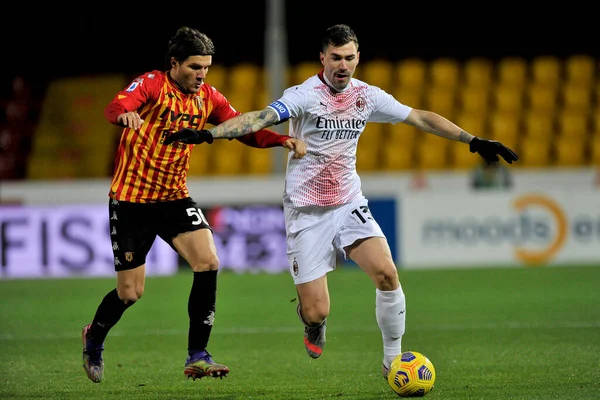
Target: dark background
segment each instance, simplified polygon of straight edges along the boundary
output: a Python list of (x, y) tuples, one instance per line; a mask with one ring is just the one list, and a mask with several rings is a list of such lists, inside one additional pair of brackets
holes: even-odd
[[(249, 61), (264, 65), (265, 20), (266, 1), (216, 2), (196, 2), (164, 2), (153, 4), (139, 2), (137, 6), (102, 3), (70, 4), (68, 8), (35, 6), (28, 2), (25, 7), (16, 5), (11, 13), (4, 13), (1, 31), (4, 70), (11, 77), (17, 74), (24, 75), (33, 80), (62, 76), (117, 72), (136, 73), (163, 67), (163, 57), (169, 39), (181, 25), (196, 27), (213, 39), (217, 52), (212, 62), (228, 66), (241, 61)], [(600, 54), (595, 38), (597, 22), (587, 6), (579, 8), (575, 2), (565, 5), (502, 3), (442, 4), (371, 0), (366, 2), (300, 1), (290, 0), (285, 2), (289, 64), (293, 65), (301, 61), (318, 59), (321, 35), (328, 26), (338, 23), (347, 23), (354, 29), (360, 40), (361, 59), (366, 60), (379, 57), (395, 60), (413, 56), (429, 59), (448, 55), (459, 59), (482, 55), (492, 59), (510, 55), (520, 55), (528, 58), (540, 54), (554, 54), (560, 56), (577, 53)]]

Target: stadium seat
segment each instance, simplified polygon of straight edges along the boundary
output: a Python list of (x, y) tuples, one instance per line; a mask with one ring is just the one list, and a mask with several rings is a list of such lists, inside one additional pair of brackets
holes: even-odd
[(519, 156), (519, 161), (514, 165), (518, 167), (547, 167), (551, 166), (551, 141), (541, 141), (537, 139), (524, 137), (521, 141), (518, 152)]
[(210, 166), (210, 159), (212, 148), (212, 146), (202, 145), (198, 145), (193, 148), (190, 160), (190, 166), (188, 172), (188, 176), (193, 177), (205, 177), (211, 175), (213, 172)]
[(396, 86), (391, 93), (398, 101), (404, 104), (413, 108), (423, 108), (424, 98), (423, 91), (421, 88), (411, 87), (402, 87)]
[(369, 140), (364, 140), (361, 133), (361, 140), (359, 140), (357, 152), (357, 161), (356, 165), (358, 173), (365, 172), (374, 172), (382, 168), (381, 158), (379, 153), (380, 147), (375, 145), (372, 145)]
[(524, 127), (524, 131), (523, 129), (524, 136), (531, 138), (535, 138), (539, 140), (551, 140), (554, 135), (554, 115), (549, 113), (529, 110), (525, 114), (523, 119)]
[(590, 164), (596, 166), (600, 166), (600, 133), (598, 133), (594, 135), (590, 141)]
[(227, 176), (240, 175), (245, 175), (248, 173), (246, 156), (247, 150), (249, 147), (234, 139), (235, 140), (217, 140), (211, 145), (210, 162), (211, 175)]
[(362, 66), (361, 71), (362, 80), (363, 80), (388, 92), (391, 92), (392, 88), (395, 83), (393, 80), (393, 64), (389, 61), (382, 59), (376, 59), (367, 62)]
[[(260, 100), (266, 97), (264, 96), (248, 96), (247, 92), (241, 91), (238, 89), (231, 89), (229, 95), (226, 96), (232, 107), (239, 111), (243, 113), (246, 112), (255, 110), (255, 100), (261, 101)], [(260, 90), (256, 90), (255, 93), (264, 93), (264, 91)], [(259, 108), (263, 109), (266, 104)]]
[(290, 83), (292, 85), (296, 85), (300, 84), (310, 77), (317, 74), (323, 68), (319, 61), (306, 61), (298, 64), (292, 67), (292, 71), (289, 75)]
[(561, 85), (561, 93), (562, 107), (569, 109), (575, 109), (585, 111), (591, 110), (593, 105), (592, 93), (592, 88), (590, 85), (579, 83), (565, 83)]
[(428, 87), (425, 97), (425, 105), (428, 110), (435, 112), (449, 119), (453, 118), (457, 103), (454, 89), (449, 87), (437, 86)]
[(274, 152), (268, 149), (248, 148), (247, 151), (247, 172), (252, 175), (265, 175), (269, 174), (273, 172), (273, 162)]
[(497, 82), (500, 86), (514, 88), (512, 89), (523, 88), (528, 80), (528, 63), (523, 57), (504, 57), (498, 61), (497, 68)]
[(532, 83), (539, 84), (555, 88), (559, 85), (562, 80), (562, 61), (557, 57), (549, 55), (545, 55), (539, 56), (533, 58), (530, 63), (531, 75)]
[(430, 82), (432, 86), (450, 89), (455, 89), (460, 82), (462, 69), (461, 70), (461, 65), (457, 60), (449, 58), (443, 57), (430, 61), (429, 66), (429, 74)]
[(400, 61), (396, 64), (395, 73), (395, 80), (396, 86), (404, 88), (421, 88), (425, 85), (427, 76), (427, 63), (422, 60), (414, 58), (408, 58)]
[(399, 147), (412, 148), (417, 139), (421, 135), (427, 135), (427, 133), (421, 132), (417, 130), (417, 128), (411, 126), (403, 123), (396, 124), (388, 124), (386, 137), (385, 144), (383, 144), (383, 148), (392, 147)]
[(513, 149), (517, 148), (517, 143), (521, 134), (520, 117), (520, 113), (496, 111), (490, 115), (488, 131), (491, 139), (497, 140), (501, 142), (505, 145)]
[(557, 116), (557, 135), (560, 137), (567, 137), (573, 139), (582, 139), (587, 137), (590, 131), (589, 117), (588, 113), (578, 110), (562, 110)]
[(568, 137), (560, 137), (554, 141), (554, 153), (556, 157), (555, 165), (565, 167), (583, 166), (586, 164), (585, 153), (585, 140), (574, 140)]
[(263, 69), (257, 65), (250, 63), (243, 62), (229, 67), (229, 80), (228, 93), (244, 93), (246, 96), (263, 86)]
[(450, 143), (448, 148), (450, 161), (454, 169), (469, 169), (473, 168), (478, 165), (482, 161), (481, 157), (477, 154), (471, 153), (467, 144), (459, 142), (454, 141)]
[(221, 65), (217, 65), (213, 64), (208, 70), (205, 81), (210, 85), (216, 88), (220, 92), (224, 94), (228, 93), (228, 72), (227, 68)]
[(598, 109), (599, 112), (593, 112), (592, 114), (591, 123), (591, 127), (590, 131), (593, 133), (600, 133), (600, 113), (600, 109)]
[(558, 107), (558, 98), (559, 90), (558, 86), (552, 86), (544, 84), (537, 84), (533, 83), (528, 85), (526, 90), (527, 104), (528, 108), (533, 110), (551, 113), (555, 111)]
[(417, 152), (416, 156), (417, 166), (419, 169), (432, 170), (449, 169), (453, 166), (449, 163), (447, 151), (448, 145), (450, 141), (446, 139), (438, 137), (434, 135), (425, 133), (422, 137), (422, 139), (416, 142), (416, 148)]
[(567, 83), (573, 84), (592, 85), (596, 77), (596, 73), (598, 66), (598, 61), (592, 56), (585, 54), (578, 54), (576, 55), (572, 55), (566, 58), (564, 62), (565, 72), (565, 79)]
[(494, 69), (492, 62), (488, 59), (477, 57), (476, 57), (465, 60), (463, 67), (463, 78), (465, 86), (483, 89), (489, 88), (493, 81), (494, 77), (493, 75)]
[(482, 86), (468, 85), (461, 88), (458, 94), (461, 112), (480, 113), (484, 114), (488, 112), (490, 105), (490, 92), (487, 86)]
[(513, 87), (503, 84), (495, 87), (492, 93), (492, 103), (495, 111), (508, 112), (521, 112), (524, 104), (524, 97), (522, 87)]
[(456, 116), (455, 121), (458, 126), (470, 133), (474, 135), (481, 136), (487, 136), (487, 128), (486, 124), (487, 120), (486, 114), (480, 112), (472, 111), (468, 111), (463, 110)]
[(414, 153), (412, 143), (410, 145), (392, 144), (383, 147), (382, 158), (382, 165), (381, 170), (386, 171), (394, 171), (407, 170), (415, 168)]

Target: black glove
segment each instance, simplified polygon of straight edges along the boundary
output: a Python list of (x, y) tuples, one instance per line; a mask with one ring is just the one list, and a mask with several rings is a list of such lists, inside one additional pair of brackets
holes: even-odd
[(164, 140), (164, 144), (168, 145), (174, 142), (180, 142), (186, 144), (190, 144), (213, 143), (213, 137), (211, 133), (207, 130), (196, 130), (188, 128), (184, 128), (170, 135)]
[(507, 163), (512, 164), (513, 161), (517, 161), (519, 158), (515, 152), (496, 140), (488, 140), (474, 137), (470, 143), (469, 148), (471, 153), (477, 153), (488, 162), (499, 161), (499, 154)]

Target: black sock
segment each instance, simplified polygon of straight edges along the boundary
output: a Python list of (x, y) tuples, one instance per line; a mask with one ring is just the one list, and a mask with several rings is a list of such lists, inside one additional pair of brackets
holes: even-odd
[(93, 342), (99, 345), (103, 343), (109, 331), (120, 319), (127, 308), (134, 304), (133, 303), (125, 304), (125, 302), (118, 297), (117, 289), (114, 289), (106, 295), (99, 306), (97, 310), (88, 333), (88, 338)]
[(194, 272), (193, 282), (188, 303), (189, 326), (188, 345), (188, 351), (190, 355), (194, 352), (201, 351), (206, 349), (212, 328), (216, 306), (217, 271), (206, 271), (202, 272)]

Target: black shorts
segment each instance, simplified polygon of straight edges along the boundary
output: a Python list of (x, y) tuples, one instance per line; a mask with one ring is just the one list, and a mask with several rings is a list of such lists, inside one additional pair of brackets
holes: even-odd
[(201, 229), (211, 229), (199, 206), (190, 198), (180, 200), (152, 203), (133, 203), (109, 199), (110, 234), (114, 257), (115, 271), (129, 270), (145, 264), (147, 255), (151, 248), (157, 236), (161, 238), (174, 249), (172, 241), (178, 234)]

